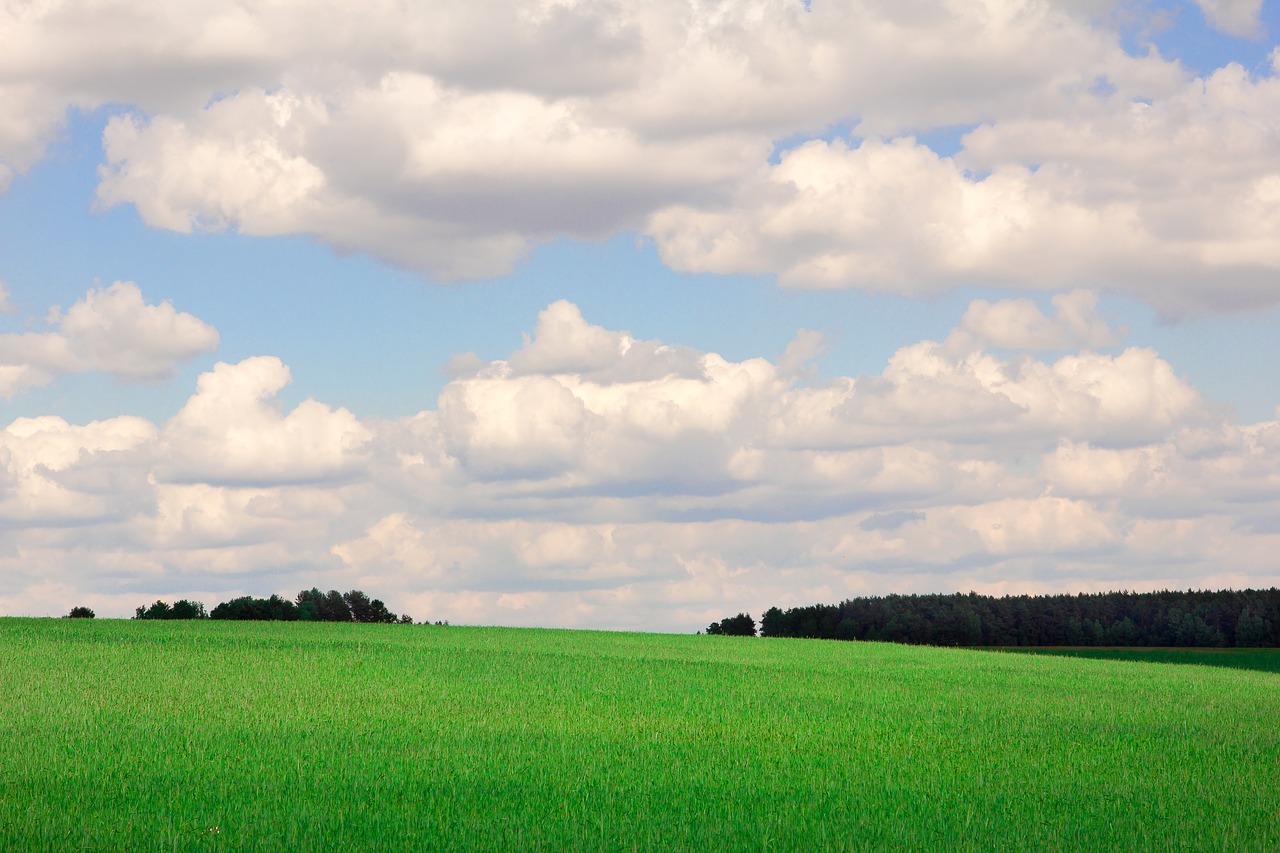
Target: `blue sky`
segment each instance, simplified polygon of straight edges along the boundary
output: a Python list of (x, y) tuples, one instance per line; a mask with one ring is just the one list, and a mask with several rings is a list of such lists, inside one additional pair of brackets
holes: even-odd
[(281, 36), (276, 12), (250, 4), (234, 15), (211, 4), (141, 18), (127, 33), (102, 8), (69, 3), (14, 16), (0, 97), (20, 119), (0, 130), (0, 276), (11, 311), (0, 317), (0, 411), (7, 493), (0, 512), (0, 613), (56, 613), (82, 601), (119, 616), (146, 600), (360, 586), (425, 619), (690, 631), (727, 612), (898, 591), (1050, 591), (1270, 584), (1280, 498), (1280, 240), (1280, 133), (1275, 4), (1206, 2), (1142, 4), (999, 2), (902, 10), (878, 3), (664, 6), (621, 15), (606, 4), (446, 4), (423, 18), (320, 22), (306, 40)]
[[(248, 237), (233, 233), (185, 235), (146, 227), (131, 208), (96, 209), (93, 200), (101, 154), (99, 141), (109, 107), (87, 115), (73, 111), (49, 154), (0, 198), (0, 229), (11, 300), (25, 311), (0, 320), (15, 331), (53, 304), (70, 304), (94, 283), (130, 280), (214, 324), (223, 336), (219, 350), (184, 367), (185, 383), (123, 383), (101, 374), (82, 374), (4, 402), (13, 417), (53, 413), (81, 421), (132, 413), (163, 420), (184, 402), (195, 377), (214, 362), (274, 353), (296, 368), (295, 383), (282, 394), (287, 403), (315, 396), (372, 417), (404, 417), (431, 403), (448, 377), (446, 364), (459, 351), (499, 359), (518, 346), (539, 310), (559, 298), (575, 301), (594, 322), (645, 337), (685, 343), (738, 360), (781, 353), (798, 328), (813, 328), (829, 335), (829, 349), (819, 364), (821, 376), (877, 372), (897, 347), (924, 337), (944, 337), (972, 299), (1019, 295), (1010, 289), (967, 286), (924, 300), (852, 290), (781, 289), (770, 275), (681, 274), (663, 265), (649, 240), (632, 230), (597, 242), (562, 238), (539, 248), (511, 275), (444, 286), (359, 253), (342, 255), (306, 237)], [(1210, 397), (1232, 406), (1248, 421), (1270, 417), (1280, 397), (1280, 373), (1238, 369), (1243, 362), (1280, 363), (1280, 309), (1209, 314), (1168, 321), (1139, 301), (1105, 296), (1102, 311), (1129, 330), (1128, 342), (1154, 347)], [(1211, 41), (1216, 58), (1230, 40), (1196, 33), (1196, 41)], [(1165, 40), (1160, 50), (1183, 59), (1179, 42)], [(384, 372), (387, 361), (403, 365), (406, 372)]]

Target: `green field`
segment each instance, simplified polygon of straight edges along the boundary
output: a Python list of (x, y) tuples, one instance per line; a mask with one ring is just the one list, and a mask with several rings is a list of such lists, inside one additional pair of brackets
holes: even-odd
[(1280, 648), (1152, 648), (1120, 647), (991, 647), (995, 651), (1000, 651), (1097, 659), (1213, 666), (1256, 670), (1265, 672), (1280, 673)]
[(1280, 675), (1256, 671), (839, 642), (452, 627), (293, 623), (155, 622), (0, 618), (0, 849), (185, 850), (881, 850), (1278, 850), (1280, 840)]

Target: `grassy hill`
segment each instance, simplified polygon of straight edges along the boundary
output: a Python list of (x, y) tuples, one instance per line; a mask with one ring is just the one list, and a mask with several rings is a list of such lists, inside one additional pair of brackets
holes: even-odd
[(0, 619), (0, 849), (348, 849), (747, 850), (1005, 849), (1276, 850), (1280, 844), (1280, 675), (1255, 671), (859, 643), (435, 626)]
[(1205, 648), (1079, 647), (993, 647), (993, 650), (1022, 653), (1066, 656), (1083, 658), (1189, 664), (1247, 669), (1267, 672), (1280, 673), (1280, 648)]

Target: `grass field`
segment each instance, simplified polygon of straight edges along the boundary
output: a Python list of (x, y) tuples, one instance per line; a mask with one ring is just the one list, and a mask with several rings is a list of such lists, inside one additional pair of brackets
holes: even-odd
[(423, 626), (8, 619), (0, 621), (0, 850), (358, 850), (362, 849), (621, 850), (1280, 850), (1280, 676), (1267, 672), (859, 643)]
[(1184, 648), (1086, 647), (995, 647), (991, 650), (1096, 659), (1214, 666), (1280, 673), (1280, 648)]

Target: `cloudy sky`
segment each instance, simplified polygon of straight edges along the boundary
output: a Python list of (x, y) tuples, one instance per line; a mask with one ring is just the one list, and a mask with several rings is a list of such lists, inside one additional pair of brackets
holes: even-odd
[(8, 0), (0, 15), (0, 615), (57, 615), (78, 604), (118, 617), (151, 600), (361, 588), (417, 618), (468, 623), (693, 631), (726, 614), (893, 592), (1059, 592), (1272, 586), (1280, 581), (1280, 17), (1273, 0), (650, 0), (437, 0), (431, 2)]

